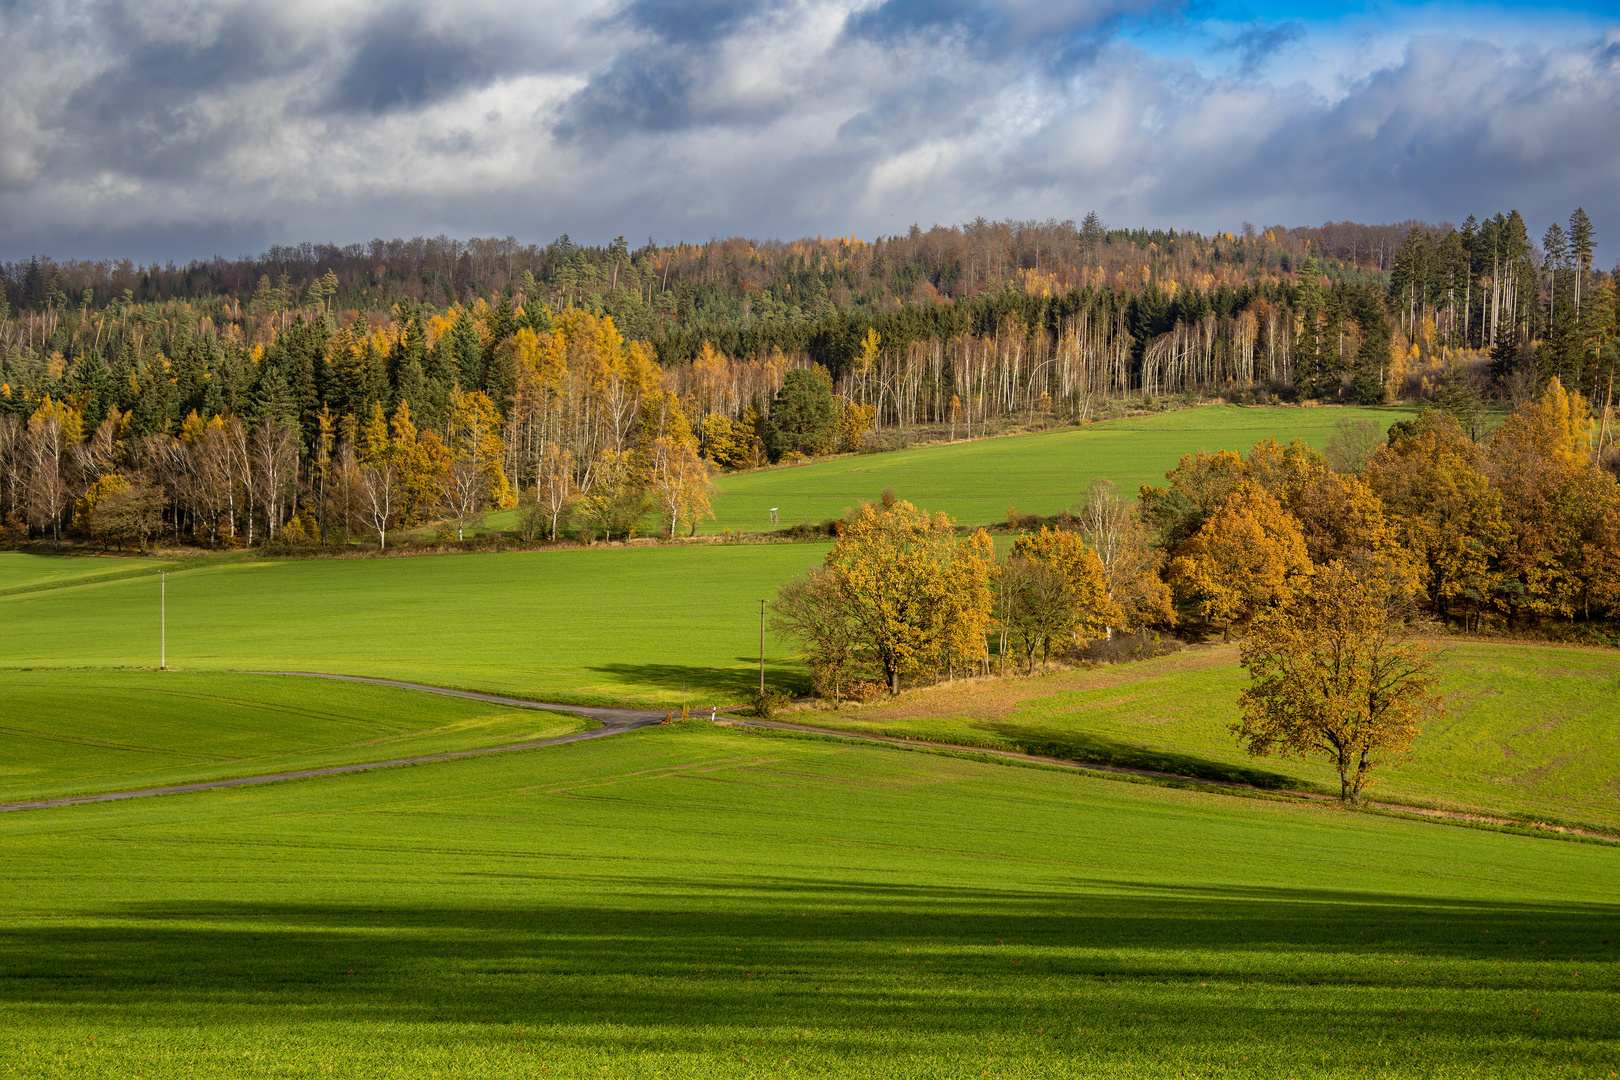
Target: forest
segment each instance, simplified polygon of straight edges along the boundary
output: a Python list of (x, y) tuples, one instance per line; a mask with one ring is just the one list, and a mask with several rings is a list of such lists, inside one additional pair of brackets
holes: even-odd
[(421, 240), (275, 249), (259, 258), (163, 267), (39, 260), (7, 265), (0, 323), (0, 516), (12, 540), (100, 535), (104, 543), (157, 535), (202, 545), (350, 541), (432, 521), (453, 521), (457, 535), (485, 509), (524, 506), (530, 534), (625, 535), (656, 506), (666, 533), (695, 525), (706, 509), (704, 471), (878, 447), (886, 433), (924, 428), (942, 439), (1089, 420), (1114, 401), (1423, 402), (1443, 407), (1472, 439), (1482, 437), (1487, 407), (1530, 402), (1553, 380), (1592, 405), (1597, 459), (1612, 458), (1616, 315), (1615, 275), (1596, 269), (1593, 223), (1581, 209), (1534, 241), (1517, 211), (1451, 226), (1342, 224), (1214, 235), (1108, 228), (1092, 213), (1082, 223), (982, 222), (874, 240), (718, 241), (704, 245), (584, 248), (563, 237), (544, 248), (496, 240)]

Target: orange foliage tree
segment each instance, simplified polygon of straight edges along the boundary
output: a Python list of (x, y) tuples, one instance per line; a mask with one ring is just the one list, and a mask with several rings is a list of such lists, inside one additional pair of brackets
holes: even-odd
[(1342, 801), (1354, 804), (1371, 781), (1374, 767), (1404, 757), (1426, 721), (1443, 713), (1429, 650), (1412, 639), (1412, 624), (1399, 617), (1402, 597), (1389, 591), (1386, 579), (1361, 575), (1337, 560), (1321, 568), (1277, 605), (1256, 616), (1240, 653), (1252, 683), (1239, 696), (1241, 719), (1231, 729), (1252, 755), (1326, 756), (1340, 777)]

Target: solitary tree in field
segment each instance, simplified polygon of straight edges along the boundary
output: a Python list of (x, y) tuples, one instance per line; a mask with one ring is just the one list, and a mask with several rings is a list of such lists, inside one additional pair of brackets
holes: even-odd
[(1257, 615), (1240, 653), (1252, 685), (1240, 694), (1241, 721), (1230, 729), (1255, 757), (1271, 754), (1328, 757), (1340, 775), (1342, 800), (1354, 804), (1370, 781), (1369, 773), (1379, 764), (1404, 757), (1426, 720), (1444, 714), (1429, 649), (1411, 640), (1411, 628), (1392, 611), (1405, 597), (1397, 582), (1334, 562), (1320, 568), (1276, 606)]

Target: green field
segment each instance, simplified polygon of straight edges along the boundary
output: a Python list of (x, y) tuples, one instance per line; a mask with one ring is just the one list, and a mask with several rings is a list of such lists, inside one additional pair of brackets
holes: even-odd
[(0, 815), (0, 1077), (1244, 1077), (1607, 1077), (1619, 1067), (1620, 850), (1192, 792), (880, 748), (746, 735), (697, 724), (542, 750), (265, 787)]
[(54, 588), (67, 585), (156, 575), (162, 568), (176, 569), (175, 561), (151, 558), (84, 555), (75, 553), (72, 557), (14, 552), (0, 553), (0, 595)]
[(888, 488), (929, 511), (943, 511), (961, 524), (987, 524), (1004, 519), (1009, 503), (1022, 513), (1050, 515), (1079, 503), (1094, 478), (1108, 478), (1129, 495), (1144, 483), (1159, 483), (1183, 455), (1202, 449), (1246, 452), (1268, 436), (1284, 442), (1300, 437), (1319, 449), (1325, 448), (1340, 420), (1370, 418), (1383, 427), (1411, 415), (1411, 409), (1280, 408), (1205, 406), (1039, 434), (934, 445), (906, 451), (840, 458), (791, 468), (735, 474), (718, 478), (714, 521), (705, 523), (704, 531), (770, 529), (769, 508), (776, 507), (782, 525), (835, 518)]
[[(1236, 698), (1247, 682), (1234, 645), (1199, 647), (1153, 660), (1035, 678), (942, 688), (865, 708), (795, 713), (789, 719), (822, 726), (1005, 749), (1212, 779), (1338, 794), (1337, 775), (1323, 762), (1250, 757), (1237, 744), (1227, 729), (1237, 719)], [(1440, 642), (1437, 662), (1448, 711), (1415, 742), (1410, 761), (1381, 771), (1371, 797), (1450, 809), (1494, 811), (1620, 831), (1620, 653), (1609, 649)]]
[[(713, 518), (702, 523), (699, 534), (761, 531), (843, 516), (848, 509), (878, 497), (886, 487), (928, 511), (944, 511), (960, 524), (987, 524), (1004, 520), (1009, 503), (1025, 514), (1051, 515), (1078, 504), (1094, 478), (1108, 478), (1129, 495), (1146, 483), (1160, 484), (1182, 456), (1199, 450), (1230, 449), (1245, 453), (1266, 437), (1286, 442), (1299, 437), (1323, 451), (1342, 420), (1371, 419), (1382, 427), (1415, 414), (1412, 408), (1312, 408), (1215, 405), (1103, 422), (1045, 433), (945, 443), (880, 454), (844, 456), (799, 466), (717, 476)], [(509, 530), (515, 527), (515, 511), (489, 515), (483, 530)], [(778, 524), (770, 523), (770, 508), (778, 508)]]
[(0, 725), (0, 803), (182, 784), (425, 755), (550, 738), (585, 729), (590, 722), (569, 715), (368, 684), (222, 673), (121, 671), (0, 671), (0, 698), (6, 702)]
[[(709, 705), (740, 701), (757, 681), (759, 599), (773, 597), (779, 584), (817, 563), (825, 549), (815, 545), (766, 544), (679, 548), (584, 549), (393, 559), (242, 561), (196, 565), (167, 575), (168, 663), (185, 670), (254, 669), (319, 671), (394, 678), (558, 701)], [(158, 654), (158, 582), (150, 576), (0, 596), (0, 667), (157, 667)], [(771, 680), (791, 684), (803, 672), (771, 641)], [(41, 557), (0, 554), (0, 567)], [(46, 573), (31, 561), (3, 574)], [(62, 556), (65, 575), (82, 561)]]

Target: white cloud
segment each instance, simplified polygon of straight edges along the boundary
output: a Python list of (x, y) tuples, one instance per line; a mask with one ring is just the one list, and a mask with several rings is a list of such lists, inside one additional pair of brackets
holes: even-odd
[(1241, 36), (1231, 24), (1180, 24), (1181, 52), (1165, 31), (1121, 35), (1149, 4), (890, 0), (636, 0), (628, 4), (462, 4), (452, 19), (423, 5), (350, 0), (277, 6), (198, 0), (151, 4), (39, 0), (0, 8), (0, 253), (190, 257), (303, 239), (348, 241), (420, 233), (683, 237), (878, 232), (978, 217), (1078, 217), (1093, 207), (1111, 221), (1215, 229), (1250, 220), (1453, 218), (1520, 207), (1535, 221), (1585, 204), (1599, 222), (1620, 177), (1620, 150), (1607, 135), (1620, 121), (1620, 34), (1575, 21), (1516, 43), (1487, 20), (1460, 20), (1436, 8), (1402, 26), (1324, 25)]

